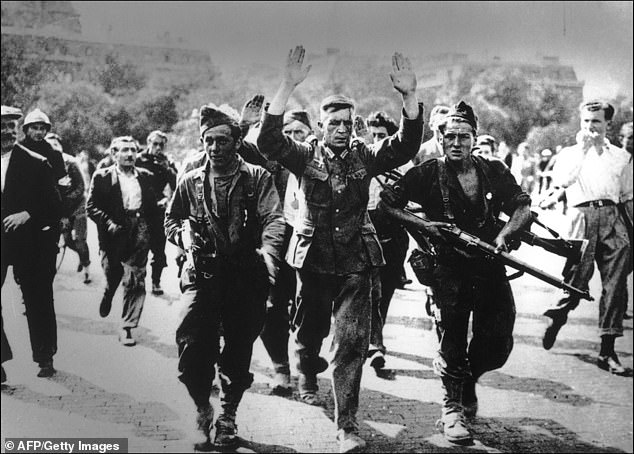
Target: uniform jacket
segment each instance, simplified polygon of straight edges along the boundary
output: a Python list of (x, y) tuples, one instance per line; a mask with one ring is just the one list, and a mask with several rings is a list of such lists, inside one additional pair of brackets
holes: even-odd
[(228, 194), (229, 203), (225, 234), (220, 238), (209, 225), (209, 216), (218, 217), (213, 198), (209, 175), (210, 169), (209, 163), (187, 172), (180, 180), (165, 217), (165, 228), (167, 239), (183, 249), (182, 236), (183, 232), (182, 221), (189, 220), (199, 224), (197, 230), (202, 232), (205, 240), (217, 246), (217, 254), (233, 262), (247, 261), (255, 256), (256, 249), (260, 248), (279, 260), (281, 256), (281, 250), (285, 226), (279, 198), (271, 176), (264, 168), (246, 163), (239, 157), (239, 167)]
[(419, 148), (423, 130), (422, 116), (420, 112), (416, 119), (402, 119), (399, 132), (375, 145), (366, 146), (362, 141), (353, 141), (348, 149), (337, 156), (321, 142), (316, 145), (296, 142), (282, 134), (283, 116), (265, 114), (258, 140), (258, 150), (268, 159), (277, 161), (297, 176), (299, 182), (297, 215), (294, 222), (294, 230), (289, 246), (286, 259), (291, 266), (319, 273), (342, 275), (366, 270), (370, 266), (382, 266), (384, 262), (379, 241), (367, 211), (370, 180), (374, 176), (404, 164), (414, 157)]
[(2, 227), (2, 251), (3, 263), (15, 263), (19, 259), (31, 260), (46, 247), (55, 248), (59, 237), (59, 222), (61, 217), (62, 205), (61, 198), (53, 176), (51, 167), (45, 158), (35, 153), (28, 151), (20, 145), (15, 145), (13, 149), (7, 170), (4, 191), (2, 192), (0, 208), (2, 221), (9, 215), (23, 211), (27, 211), (31, 217), (27, 223), (13, 232), (5, 232)]
[[(126, 215), (124, 210), (121, 189), (115, 165), (95, 171), (93, 176), (86, 206), (89, 218), (94, 221), (97, 226), (100, 250), (108, 251), (115, 247), (119, 246), (112, 235), (108, 233), (108, 221), (112, 221), (121, 226), (125, 226)], [(152, 188), (151, 174), (144, 169), (136, 169), (138, 173), (138, 180), (141, 188), (142, 196), (141, 212), (147, 223), (151, 236), (154, 235), (153, 226), (161, 224), (160, 219), (161, 214), (157, 206), (156, 197)]]

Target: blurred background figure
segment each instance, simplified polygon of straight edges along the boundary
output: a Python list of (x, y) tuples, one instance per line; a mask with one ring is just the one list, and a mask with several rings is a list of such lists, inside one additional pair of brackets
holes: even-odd
[(552, 180), (551, 172), (552, 170), (552, 165), (551, 163), (553, 154), (550, 149), (543, 149), (540, 154), (540, 159), (537, 165), (538, 189), (538, 193), (541, 195), (545, 193), (550, 187)]
[(68, 178), (68, 184), (61, 187), (62, 207), (61, 232), (64, 246), (76, 252), (80, 258), (77, 272), (83, 272), (83, 281), (86, 285), (91, 282), (89, 267), (90, 263), (89, 250), (87, 242), (87, 222), (85, 181), (76, 159), (70, 154), (63, 152), (61, 137), (54, 133), (49, 132), (46, 136), (46, 140), (54, 150), (62, 154), (63, 159)]
[(443, 156), (443, 152), (440, 143), (440, 138), (439, 127), (443, 122), (446, 115), (449, 111), (449, 107), (442, 105), (436, 105), (432, 110), (430, 114), (429, 127), (433, 133), (433, 137), (423, 143), (414, 159), (412, 161), (414, 165), (420, 164), (430, 159)]
[(487, 159), (497, 159), (497, 143), (494, 137), (488, 134), (484, 134), (477, 137), (476, 141), (476, 145), (473, 150), (473, 154), (476, 155), (481, 156)]

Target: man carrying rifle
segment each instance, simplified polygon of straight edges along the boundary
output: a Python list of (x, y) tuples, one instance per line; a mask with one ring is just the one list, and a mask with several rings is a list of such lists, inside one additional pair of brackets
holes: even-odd
[[(481, 375), (504, 365), (512, 350), (515, 315), (514, 299), (501, 261), (487, 259), (484, 255), (474, 254), (449, 239), (443, 230), (455, 226), (493, 245), (497, 253), (506, 251), (509, 237), (523, 227), (530, 219), (530, 198), (518, 185), (508, 169), (502, 162), (471, 155), (476, 138), (477, 118), (470, 106), (462, 102), (451, 108), (440, 128), (444, 157), (432, 159), (409, 170), (404, 177), (391, 188), (381, 194), (382, 202), (378, 205), (399, 220), (409, 229), (430, 237), (437, 255), (430, 282), (435, 298), (434, 314), (440, 346), (437, 357), (433, 362), (435, 371), (442, 379), (444, 395), (441, 421), (447, 441), (463, 444), (472, 442), (472, 438), (463, 418), (475, 416), (478, 404), (474, 386)], [(409, 200), (422, 205), (424, 220), (402, 210)], [(510, 216), (509, 222), (500, 230), (496, 226), (496, 220), (501, 210)], [(471, 312), (473, 312), (473, 336), (471, 342), (467, 344), (467, 333)]]

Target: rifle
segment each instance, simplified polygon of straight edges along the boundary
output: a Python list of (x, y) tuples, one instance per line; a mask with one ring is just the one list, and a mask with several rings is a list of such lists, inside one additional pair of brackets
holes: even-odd
[(595, 300), (590, 295), (588, 291), (581, 290), (565, 282), (522, 261), (503, 251), (496, 252), (495, 247), (475, 236), (466, 232), (454, 225), (450, 228), (441, 228), (440, 230), (450, 238), (467, 247), (467, 249), (474, 248), (479, 252), (486, 256), (502, 262), (504, 264), (520, 271), (525, 272), (549, 284), (566, 291), (572, 296), (591, 301)]
[[(442, 227), (441, 231), (450, 238), (469, 248), (474, 248), (486, 256), (499, 261), (506, 265), (518, 270), (519, 272), (511, 277), (512, 280), (525, 272), (549, 284), (566, 291), (573, 296), (593, 301), (588, 291), (583, 291), (573, 286), (518, 259), (503, 251), (497, 252), (495, 247), (475, 236), (464, 231), (454, 225), (449, 229)], [(557, 233), (537, 220), (537, 213), (532, 212), (532, 221), (549, 231), (556, 238), (552, 239), (542, 238), (530, 232), (530, 225), (515, 233), (517, 239), (530, 245), (535, 245), (541, 247), (549, 252), (565, 257), (567, 261), (563, 274), (573, 266), (578, 263), (588, 243), (587, 239), (574, 241), (562, 239)], [(403, 224), (407, 231), (423, 250), (429, 250), (429, 241), (421, 232)], [(400, 174), (396, 171), (391, 171), (385, 175), (390, 179), (394, 179)], [(414, 211), (407, 208), (401, 211), (415, 217)], [(497, 225), (503, 228), (504, 222), (498, 219)], [(379, 181), (382, 187), (387, 187)]]

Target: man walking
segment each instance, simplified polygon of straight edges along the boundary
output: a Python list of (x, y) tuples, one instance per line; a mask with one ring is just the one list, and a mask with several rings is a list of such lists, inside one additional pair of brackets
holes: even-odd
[(106, 286), (99, 310), (101, 317), (106, 317), (110, 313), (113, 297), (120, 283), (123, 282), (124, 292), (123, 298), (122, 327), (119, 334), (119, 341), (126, 346), (134, 346), (136, 342), (131, 331), (138, 326), (146, 294), (145, 283), (147, 258), (154, 227), (160, 222), (156, 199), (152, 186), (150, 173), (143, 169), (137, 169), (135, 165), (138, 149), (134, 138), (127, 136), (113, 138), (109, 149), (115, 164), (98, 170), (94, 173), (87, 203), (88, 214), (97, 226), (102, 267), (106, 277)]
[(287, 262), (297, 270), (297, 296), (294, 323), (297, 328), (297, 350), (300, 396), (309, 403), (316, 403), (317, 374), (322, 368), (318, 357), (323, 340), (329, 333), (331, 315), (335, 317), (333, 380), (335, 414), (340, 452), (362, 449), (366, 442), (358, 436), (357, 411), (362, 370), (368, 349), (371, 321), (371, 269), (384, 264), (380, 244), (367, 212), (369, 183), (373, 176), (403, 164), (412, 158), (418, 149), (422, 135), (422, 110), (416, 98), (416, 78), (408, 59), (397, 53), (393, 56), (391, 77), (393, 86), (403, 96), (404, 116), (398, 133), (376, 145), (367, 146), (360, 141), (351, 142), (354, 116), (354, 102), (343, 95), (328, 96), (321, 103), (319, 125), (323, 132), (323, 142), (316, 145), (297, 142), (283, 134), (283, 115), (288, 100), (295, 88), (305, 79), (310, 67), (303, 67), (305, 49), (299, 45), (289, 54), (282, 82), (263, 120), (257, 142), (260, 153), (289, 169), (299, 180), (297, 216), (287, 255)]
[[(51, 168), (46, 159), (17, 144), (18, 122), (22, 115), (20, 109), (2, 105), (1, 110), (1, 147), (2, 165), (1, 184), (2, 188), (1, 213), (2, 252), (1, 279), (3, 286), (9, 266), (13, 266), (13, 273), (21, 289), (24, 301), (33, 357), (40, 369), (38, 377), (49, 377), (54, 374), (53, 357), (57, 350), (57, 330), (53, 296), (53, 281), (56, 270), (57, 243), (59, 236), (58, 228), (62, 209), (61, 200)], [(2, 320), (1, 345), (2, 363), (13, 358)], [(2, 384), (7, 380), (3, 367), (1, 372)]]

